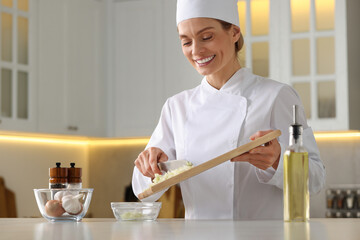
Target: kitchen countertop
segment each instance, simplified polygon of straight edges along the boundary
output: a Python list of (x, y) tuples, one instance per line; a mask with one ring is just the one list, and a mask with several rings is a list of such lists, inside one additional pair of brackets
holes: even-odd
[(208, 240), (215, 239), (225, 240), (230, 239), (252, 239), (279, 240), (283, 239), (300, 240), (317, 239), (321, 240), (332, 239), (342, 239), (351, 240), (360, 239), (360, 219), (312, 219), (307, 223), (285, 223), (281, 221), (242, 221), (220, 220), (195, 220), (173, 219), (159, 219), (155, 221), (142, 222), (138, 221), (124, 222), (118, 222), (114, 219), (109, 219), (93, 218), (83, 219), (82, 222), (60, 222), (52, 223), (42, 218), (0, 218), (0, 239), (70, 239), (98, 239), (105, 240), (109, 239), (140, 240), (153, 240), (169, 239), (173, 240), (182, 239), (194, 239), (199, 240), (204, 239)]

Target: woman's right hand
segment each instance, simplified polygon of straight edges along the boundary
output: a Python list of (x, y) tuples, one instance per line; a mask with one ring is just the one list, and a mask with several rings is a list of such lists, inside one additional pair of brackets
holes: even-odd
[(168, 156), (159, 148), (155, 147), (150, 147), (139, 154), (138, 158), (134, 162), (139, 171), (145, 176), (152, 178), (154, 178), (156, 173), (161, 175), (161, 172), (157, 164), (159, 162), (164, 162), (168, 160)]

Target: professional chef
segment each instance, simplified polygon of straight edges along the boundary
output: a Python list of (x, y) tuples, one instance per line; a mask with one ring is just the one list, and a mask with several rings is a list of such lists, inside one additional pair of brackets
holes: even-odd
[[(200, 85), (193, 89), (184, 91), (168, 99), (163, 106), (159, 122), (152, 135), (148, 144), (135, 161), (132, 185), (136, 195), (148, 188), (156, 173), (161, 174), (156, 163), (176, 159), (185, 159), (197, 165), (220, 155), (276, 129), (281, 129), (282, 135), (265, 146), (261, 146), (180, 183), (185, 209), (185, 219), (283, 219), (283, 154), (289, 143), (289, 133), (288, 129), (292, 122), (292, 105), (300, 105), (300, 124), (304, 126), (303, 137), (304, 145), (309, 153), (309, 189), (311, 193), (319, 192), (324, 185), (325, 177), (325, 170), (311, 129), (307, 124), (300, 98), (293, 88), (287, 85), (255, 75), (248, 69), (240, 66), (237, 55), (243, 45), (243, 39), (240, 29), (236, 0), (177, 0), (177, 27), (183, 53), (190, 63), (203, 77)], [(156, 201), (165, 191), (147, 197), (144, 201)]]

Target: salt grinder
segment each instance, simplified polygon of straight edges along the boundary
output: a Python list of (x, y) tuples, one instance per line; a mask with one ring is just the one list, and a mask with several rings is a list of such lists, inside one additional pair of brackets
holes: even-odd
[(59, 162), (57, 162), (55, 168), (49, 168), (49, 177), (50, 175), (49, 184), (49, 188), (53, 189), (56, 188), (66, 188), (68, 184), (68, 169), (66, 168), (61, 168), (61, 163)]
[(68, 188), (82, 188), (82, 178), (81, 180), (82, 174), (82, 169), (80, 168), (75, 168), (75, 163), (70, 163), (71, 167), (69, 168), (68, 169)]

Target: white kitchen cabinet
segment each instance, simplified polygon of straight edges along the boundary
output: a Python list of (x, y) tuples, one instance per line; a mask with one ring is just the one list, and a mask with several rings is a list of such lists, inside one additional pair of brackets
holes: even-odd
[(200, 83), (201, 78), (183, 56), (176, 28), (175, 14), (176, 0), (141, 0), (139, 1), (112, 1), (114, 20), (113, 28), (115, 33), (114, 40), (114, 60), (113, 64), (114, 74), (113, 88), (111, 93), (114, 97), (113, 107), (114, 111), (113, 134), (117, 136), (149, 136), (155, 128), (159, 118), (162, 106), (167, 98), (181, 91), (195, 86)]
[(309, 125), (316, 131), (331, 130), (360, 130), (360, 109), (357, 105), (360, 101), (360, 83), (358, 79), (360, 72), (358, 65), (360, 58), (359, 46), (360, 34), (360, 29), (355, 23), (360, 22), (360, 18), (356, 11), (360, 8), (360, 2), (356, 0), (280, 0), (239, 0), (240, 23), (242, 31), (245, 36), (245, 47), (241, 54), (246, 66), (252, 68), (255, 73), (267, 77), (292, 85), (298, 92), (303, 102)]
[(0, 58), (0, 130), (25, 131), (35, 131), (37, 118), (36, 115), (36, 71), (35, 67), (36, 57), (36, 52), (33, 50), (36, 43), (36, 34), (34, 34), (36, 21), (35, 20), (36, 12), (32, 0), (26, 0), (24, 1), (1, 1), (0, 6), (0, 37), (1, 41)]
[(105, 63), (105, 38), (106, 34), (105, 21), (105, 2), (93, 0), (38, 0), (38, 128), (38, 132), (95, 136), (103, 136), (107, 133), (105, 129), (106, 119), (106, 86)]
[(360, 61), (358, 45), (360, 30), (354, 23), (360, 21), (360, 17), (355, 9), (360, 9), (360, 1), (352, 0), (330, 0), (326, 1), (314, 0), (301, 1), (297, 0), (284, 1), (279, 9), (280, 13), (281, 53), (280, 61), (282, 66), (280, 80), (292, 85), (298, 92), (304, 104), (309, 124), (315, 131), (332, 130), (360, 130), (360, 109), (357, 105), (360, 101), (360, 97), (357, 92), (360, 88), (358, 78), (360, 69), (354, 65)]
[(115, 58), (114, 67), (115, 71), (114, 96), (115, 118), (115, 136), (147, 136), (151, 134), (151, 130), (154, 126), (160, 113), (163, 89), (162, 82), (162, 34), (162, 14), (160, 1), (148, 0), (136, 1), (115, 2), (114, 13), (115, 22), (114, 26), (115, 30), (115, 40), (114, 45), (115, 49)]
[(164, 33), (163, 38), (163, 68), (164, 78), (163, 80), (165, 88), (164, 91), (165, 99), (184, 90), (190, 89), (195, 87), (200, 84), (203, 76), (198, 73), (192, 66), (185, 57), (182, 52), (181, 43), (178, 34), (176, 23), (176, 0), (163, 0), (163, 29)]

